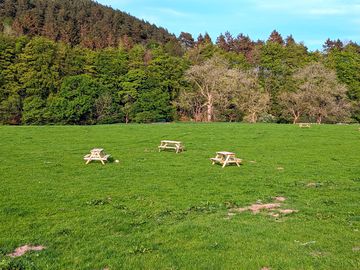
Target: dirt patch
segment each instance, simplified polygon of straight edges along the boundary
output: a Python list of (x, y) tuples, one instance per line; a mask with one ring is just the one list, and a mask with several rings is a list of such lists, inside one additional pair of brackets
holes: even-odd
[(270, 212), (269, 215), (276, 218), (280, 217), (280, 214), (275, 212)]
[(284, 168), (282, 167), (277, 167), (277, 170), (284, 170)]
[(298, 210), (288, 209), (279, 209), (281, 210), (277, 210), (282, 214), (290, 214), (296, 212), (298, 212)]
[(287, 198), (280, 196), (276, 196), (278, 197), (273, 197), (274, 202), (264, 204), (259, 200), (255, 203), (251, 205), (246, 207), (234, 208), (229, 209), (227, 216), (228, 219), (232, 217), (237, 213), (241, 213), (246, 211), (250, 211), (254, 214), (257, 214), (261, 212), (266, 212), (271, 216), (277, 218), (281, 216), (291, 214), (297, 212), (298, 212), (298, 210), (290, 209), (278, 209), (283, 206), (282, 204), (286, 199)]
[(248, 211), (248, 210), (255, 214), (259, 213), (262, 210), (275, 210), (273, 209), (278, 208), (282, 205), (280, 203), (276, 203), (260, 204), (257, 203), (250, 206), (242, 208), (237, 208), (231, 209), (233, 213), (234, 212), (241, 212)]
[(360, 246), (356, 246), (358, 247), (353, 247), (352, 250), (353, 251), (355, 252), (360, 251)]
[(310, 182), (305, 185), (310, 188), (316, 188), (324, 186), (323, 185), (323, 183), (317, 182)]
[(271, 268), (266, 267), (262, 267), (261, 270), (271, 270)]
[(26, 245), (16, 248), (14, 252), (10, 254), (8, 254), (8, 256), (13, 257), (18, 257), (24, 255), (26, 252), (31, 251), (40, 251), (44, 249), (45, 249), (45, 247), (40, 245), (39, 246), (35, 246)]
[(314, 251), (310, 252), (310, 255), (313, 257), (323, 257), (328, 256), (331, 254), (328, 252), (327, 252)]

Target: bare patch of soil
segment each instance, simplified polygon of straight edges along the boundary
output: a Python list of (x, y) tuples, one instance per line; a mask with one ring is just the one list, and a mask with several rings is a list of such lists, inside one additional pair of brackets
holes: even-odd
[(268, 215), (277, 218), (281, 216), (291, 214), (297, 212), (298, 212), (298, 210), (290, 209), (278, 209), (283, 206), (282, 204), (286, 199), (287, 198), (280, 196), (276, 196), (278, 197), (273, 197), (274, 202), (265, 204), (261, 203), (262, 202), (258, 200), (256, 203), (246, 207), (235, 208), (229, 209), (229, 211), (227, 215), (227, 219), (229, 219), (237, 214), (234, 213), (241, 213), (246, 211), (250, 211), (254, 214), (257, 214), (261, 212), (268, 212)]
[(272, 198), (276, 201), (283, 202), (287, 199), (286, 198), (281, 196), (279, 196)]
[(26, 245), (16, 248), (14, 252), (10, 254), (8, 254), (8, 256), (13, 257), (18, 257), (24, 255), (26, 252), (31, 251), (40, 251), (44, 249), (45, 249), (45, 247), (40, 245), (39, 246), (35, 246)]
[(281, 209), (278, 211), (282, 214), (292, 214), (290, 213), (298, 212), (298, 210), (288, 209)]
[(313, 251), (309, 254), (313, 257), (323, 257), (328, 256), (331, 254), (328, 252)]

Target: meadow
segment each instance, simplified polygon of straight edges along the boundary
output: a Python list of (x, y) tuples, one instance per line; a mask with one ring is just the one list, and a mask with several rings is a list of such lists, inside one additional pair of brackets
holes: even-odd
[[(75, 126), (0, 126), (0, 269), (243, 269), (250, 270), (273, 269), (360, 269), (360, 133), (358, 125), (315, 125), (307, 129), (293, 125), (218, 123), (205, 124), (171, 123), (172, 124)], [(271, 215), (265, 210), (257, 214), (247, 211), (240, 212), (235, 210), (255, 203), (262, 204), (274, 202), (276, 196), (286, 197), (280, 208), (297, 210), (290, 214)], [(209, 159), (222, 150), (235, 152), (243, 161), (242, 167), (212, 165)], [(82, 157), (95, 147), (101, 147), (120, 163), (110, 162), (103, 166), (98, 161), (86, 165)], [(182, 140), (187, 150), (179, 155), (172, 152), (158, 152), (157, 147), (162, 139)], [(24, 244), (43, 245), (47, 249), (27, 253), (19, 258), (5, 256)]]

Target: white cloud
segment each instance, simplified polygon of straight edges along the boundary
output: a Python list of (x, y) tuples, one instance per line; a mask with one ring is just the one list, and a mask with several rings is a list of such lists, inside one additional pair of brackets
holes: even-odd
[(317, 9), (312, 9), (308, 10), (308, 14), (315, 15), (343, 15), (347, 14), (347, 11), (343, 9), (329, 8), (315, 8)]
[(360, 15), (360, 0), (350, 0), (346, 1), (340, 0), (309, 0), (295, 1), (269, 0), (251, 0), (254, 6), (259, 9), (269, 10), (273, 11), (276, 10), (282, 12), (286, 12), (289, 14), (294, 14), (316, 16), (346, 15)]
[(168, 8), (156, 8), (156, 9), (154, 8), (153, 10), (167, 15), (179, 17), (186, 17), (188, 14), (178, 11), (174, 9)]

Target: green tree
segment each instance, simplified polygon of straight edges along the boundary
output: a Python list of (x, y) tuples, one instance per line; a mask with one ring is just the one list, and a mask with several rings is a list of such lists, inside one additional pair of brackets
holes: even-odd
[(23, 49), (29, 41), (26, 37), (21, 37), (16, 39), (6, 36), (0, 35), (0, 122), (8, 124), (20, 124), (22, 116), (22, 108), (23, 92), (20, 81), (21, 77), (19, 66), (19, 56)]
[(348, 90), (347, 94), (350, 99), (354, 105), (354, 110), (353, 117), (359, 121), (360, 121), (360, 109), (358, 105), (360, 101), (360, 53), (357, 47), (351, 44), (341, 50), (336, 47), (332, 48), (327, 54), (325, 58), (325, 65), (335, 70), (339, 81), (347, 85)]
[(56, 93), (59, 87), (60, 80), (59, 77), (59, 67), (55, 63), (57, 48), (56, 44), (53, 42), (43, 38), (38, 37), (32, 39), (23, 50), (19, 57), (19, 61), (17, 68), (19, 71), (20, 75), (19, 79), (23, 93), (24, 99), (24, 105), (22, 117), (23, 122), (29, 124), (34, 123), (39, 124), (44, 123), (44, 119), (43, 115), (46, 105), (46, 100), (51, 93)]
[(134, 108), (133, 106), (138, 97), (138, 95), (146, 81), (146, 75), (144, 69), (130, 69), (124, 77), (121, 83), (121, 87), (118, 93), (120, 99), (123, 104), (122, 112), (124, 113), (125, 119), (125, 123), (129, 123), (133, 119), (134, 113)]
[(48, 102), (49, 106), (46, 115), (51, 122), (69, 124), (91, 124), (95, 122), (96, 108), (96, 101), (103, 89), (99, 83), (89, 75), (77, 75), (64, 78), (60, 90), (58, 94), (50, 96)]

